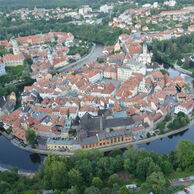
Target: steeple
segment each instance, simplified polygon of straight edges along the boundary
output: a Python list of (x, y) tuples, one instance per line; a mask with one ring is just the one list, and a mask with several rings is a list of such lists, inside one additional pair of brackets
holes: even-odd
[(147, 44), (145, 42), (143, 45), (143, 54), (146, 55), (147, 55)]

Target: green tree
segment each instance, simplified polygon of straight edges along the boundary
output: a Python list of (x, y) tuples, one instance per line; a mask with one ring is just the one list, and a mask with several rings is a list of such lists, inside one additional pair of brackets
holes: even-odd
[(160, 71), (163, 75), (167, 74), (168, 76), (169, 72), (167, 70), (163, 69), (160, 70)]
[(40, 180), (42, 180), (43, 184), (46, 189), (63, 189), (68, 187), (68, 176), (67, 171), (68, 167), (67, 160), (66, 158), (62, 158), (52, 154), (53, 155), (50, 155), (44, 160), (42, 170), (39, 174)]
[(0, 55), (1, 57), (6, 54), (11, 53), (7, 50), (6, 50), (4, 46), (0, 46)]
[(147, 192), (150, 191), (151, 191), (150, 185), (146, 182), (145, 182), (141, 184), (141, 190), (146, 192), (147, 190)]
[(114, 183), (112, 186), (112, 191), (113, 193), (117, 193), (119, 191), (120, 187), (118, 183)]
[(171, 120), (172, 118), (173, 117), (169, 114), (168, 113), (165, 117), (164, 121), (167, 122)]
[(103, 58), (99, 58), (97, 59), (98, 63), (104, 63), (105, 62)]
[(138, 159), (139, 155), (138, 157), (138, 152), (136, 151), (131, 147), (129, 147), (124, 153), (124, 169), (128, 171), (130, 173), (134, 173), (134, 171), (135, 171)]
[(122, 186), (119, 190), (118, 194), (129, 194), (129, 190), (125, 187), (127, 186)]
[(152, 174), (148, 176), (146, 181), (150, 186), (152, 189), (156, 194), (159, 193), (165, 188), (166, 182), (165, 178), (162, 172), (153, 172)]
[(161, 167), (162, 171), (164, 174), (168, 174), (172, 172), (173, 172), (173, 167), (171, 163), (168, 161), (166, 160), (162, 162)]
[(163, 130), (165, 129), (165, 123), (166, 122), (162, 121), (158, 123), (157, 126), (158, 129)]
[(136, 175), (139, 179), (144, 180), (145, 180), (148, 174), (148, 170), (150, 166), (151, 162), (152, 164), (153, 162), (152, 158), (148, 157), (147, 157), (143, 159), (138, 161), (136, 171)]
[(0, 193), (5, 193), (11, 188), (10, 184), (4, 181), (0, 181)]
[(67, 190), (67, 194), (79, 194), (79, 191), (77, 187), (75, 186), (70, 186), (72, 187)]
[(100, 194), (100, 190), (97, 188), (93, 186), (86, 188), (84, 194)]
[(7, 133), (10, 134), (12, 131), (13, 130), (12, 127), (10, 127), (7, 129)]
[(184, 169), (192, 169), (193, 171), (194, 167), (194, 142), (193, 142), (190, 140), (182, 140), (178, 143), (177, 148), (177, 156), (178, 162), (181, 168)]
[(27, 58), (25, 58), (24, 61), (24, 65), (32, 65), (33, 64), (33, 60), (29, 57)]
[(29, 129), (27, 129), (26, 132), (25, 136), (26, 134), (26, 138), (30, 145), (34, 146), (37, 142), (37, 138), (35, 132), (33, 130)]
[(108, 187), (104, 187), (106, 188), (101, 189), (101, 193), (104, 194), (112, 194), (112, 192), (110, 188)]
[(102, 188), (103, 184), (102, 180), (98, 177), (93, 177), (92, 182), (92, 186), (96, 187), (100, 189)]
[(82, 178), (80, 172), (77, 170), (73, 168), (74, 169), (71, 169), (68, 173), (68, 175), (69, 185), (75, 186), (79, 186), (77, 187), (81, 186), (82, 182)]
[(120, 181), (118, 174), (113, 174), (109, 177), (108, 182), (108, 184), (112, 187), (113, 184), (115, 183), (119, 183)]

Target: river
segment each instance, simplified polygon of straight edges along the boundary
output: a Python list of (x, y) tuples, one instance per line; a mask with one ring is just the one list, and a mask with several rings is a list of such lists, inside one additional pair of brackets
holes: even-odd
[(43, 160), (44, 156), (43, 156), (36, 154), (30, 153), (26, 151), (22, 150), (15, 146), (8, 140), (3, 136), (0, 136), (0, 167), (6, 168), (15, 167), (16, 167), (21, 170), (27, 172), (32, 172), (38, 169), (38, 168)]
[[(44, 158), (44, 156), (36, 154), (33, 154), (20, 149), (11, 144), (5, 137), (1, 136), (0, 137), (0, 167), (8, 168), (13, 167), (17, 167), (21, 170), (27, 172), (31, 171), (32, 172), (38, 169), (38, 168), (41, 164)], [(168, 137), (163, 138), (159, 140), (154, 141), (148, 144), (146, 144), (138, 145), (137, 148), (144, 148), (148, 150), (149, 151), (154, 151), (158, 153), (164, 154), (169, 152), (170, 151), (175, 149), (177, 144), (179, 140), (184, 139), (190, 139), (194, 141), (194, 120), (187, 131)], [(97, 45), (97, 46), (92, 54), (86, 59), (80, 63), (78, 65), (89, 63), (96, 60), (98, 56), (99, 57), (102, 56), (102, 48), (104, 48), (100, 45)], [(172, 69), (169, 70), (170, 74), (170, 77), (173, 77), (180, 74), (176, 71)], [(188, 82), (192, 83), (193, 80), (194, 79), (186, 75), (181, 74)]]

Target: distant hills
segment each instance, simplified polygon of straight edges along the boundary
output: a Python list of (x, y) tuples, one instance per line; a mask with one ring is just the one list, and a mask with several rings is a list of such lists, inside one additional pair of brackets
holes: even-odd
[(69, 7), (76, 7), (84, 4), (93, 5), (97, 6), (103, 3), (104, 4), (108, 2), (117, 2), (117, 0), (0, 0), (0, 9), (5, 8), (9, 9), (24, 8), (29, 8), (31, 9), (35, 7), (50, 8), (62, 6)]
[[(95, 7), (99, 7), (102, 4), (113, 2), (118, 2), (118, 0), (0, 0), (0, 10), (9, 10), (23, 8), (27, 8), (32, 9), (36, 6), (38, 8), (49, 8), (64, 7), (68, 7), (75, 8), (80, 6), (81, 5), (87, 4), (95, 8)], [(160, 3), (164, 2), (166, 0), (136, 0), (134, 1), (140, 4), (150, 3), (154, 3), (156, 1)], [(194, 4), (194, 0), (176, 0), (178, 3), (183, 4)], [(121, 0), (119, 1), (123, 1), (125, 0)]]

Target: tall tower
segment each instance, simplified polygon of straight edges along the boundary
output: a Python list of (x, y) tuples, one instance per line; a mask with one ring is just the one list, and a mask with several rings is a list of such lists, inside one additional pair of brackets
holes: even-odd
[(143, 45), (143, 54), (146, 55), (147, 55), (147, 44), (145, 42)]
[(51, 51), (49, 49), (48, 54), (48, 58), (49, 62), (53, 65), (53, 57)]
[(13, 47), (13, 54), (16, 55), (20, 54), (20, 52), (17, 41), (15, 40), (11, 40), (11, 43)]

